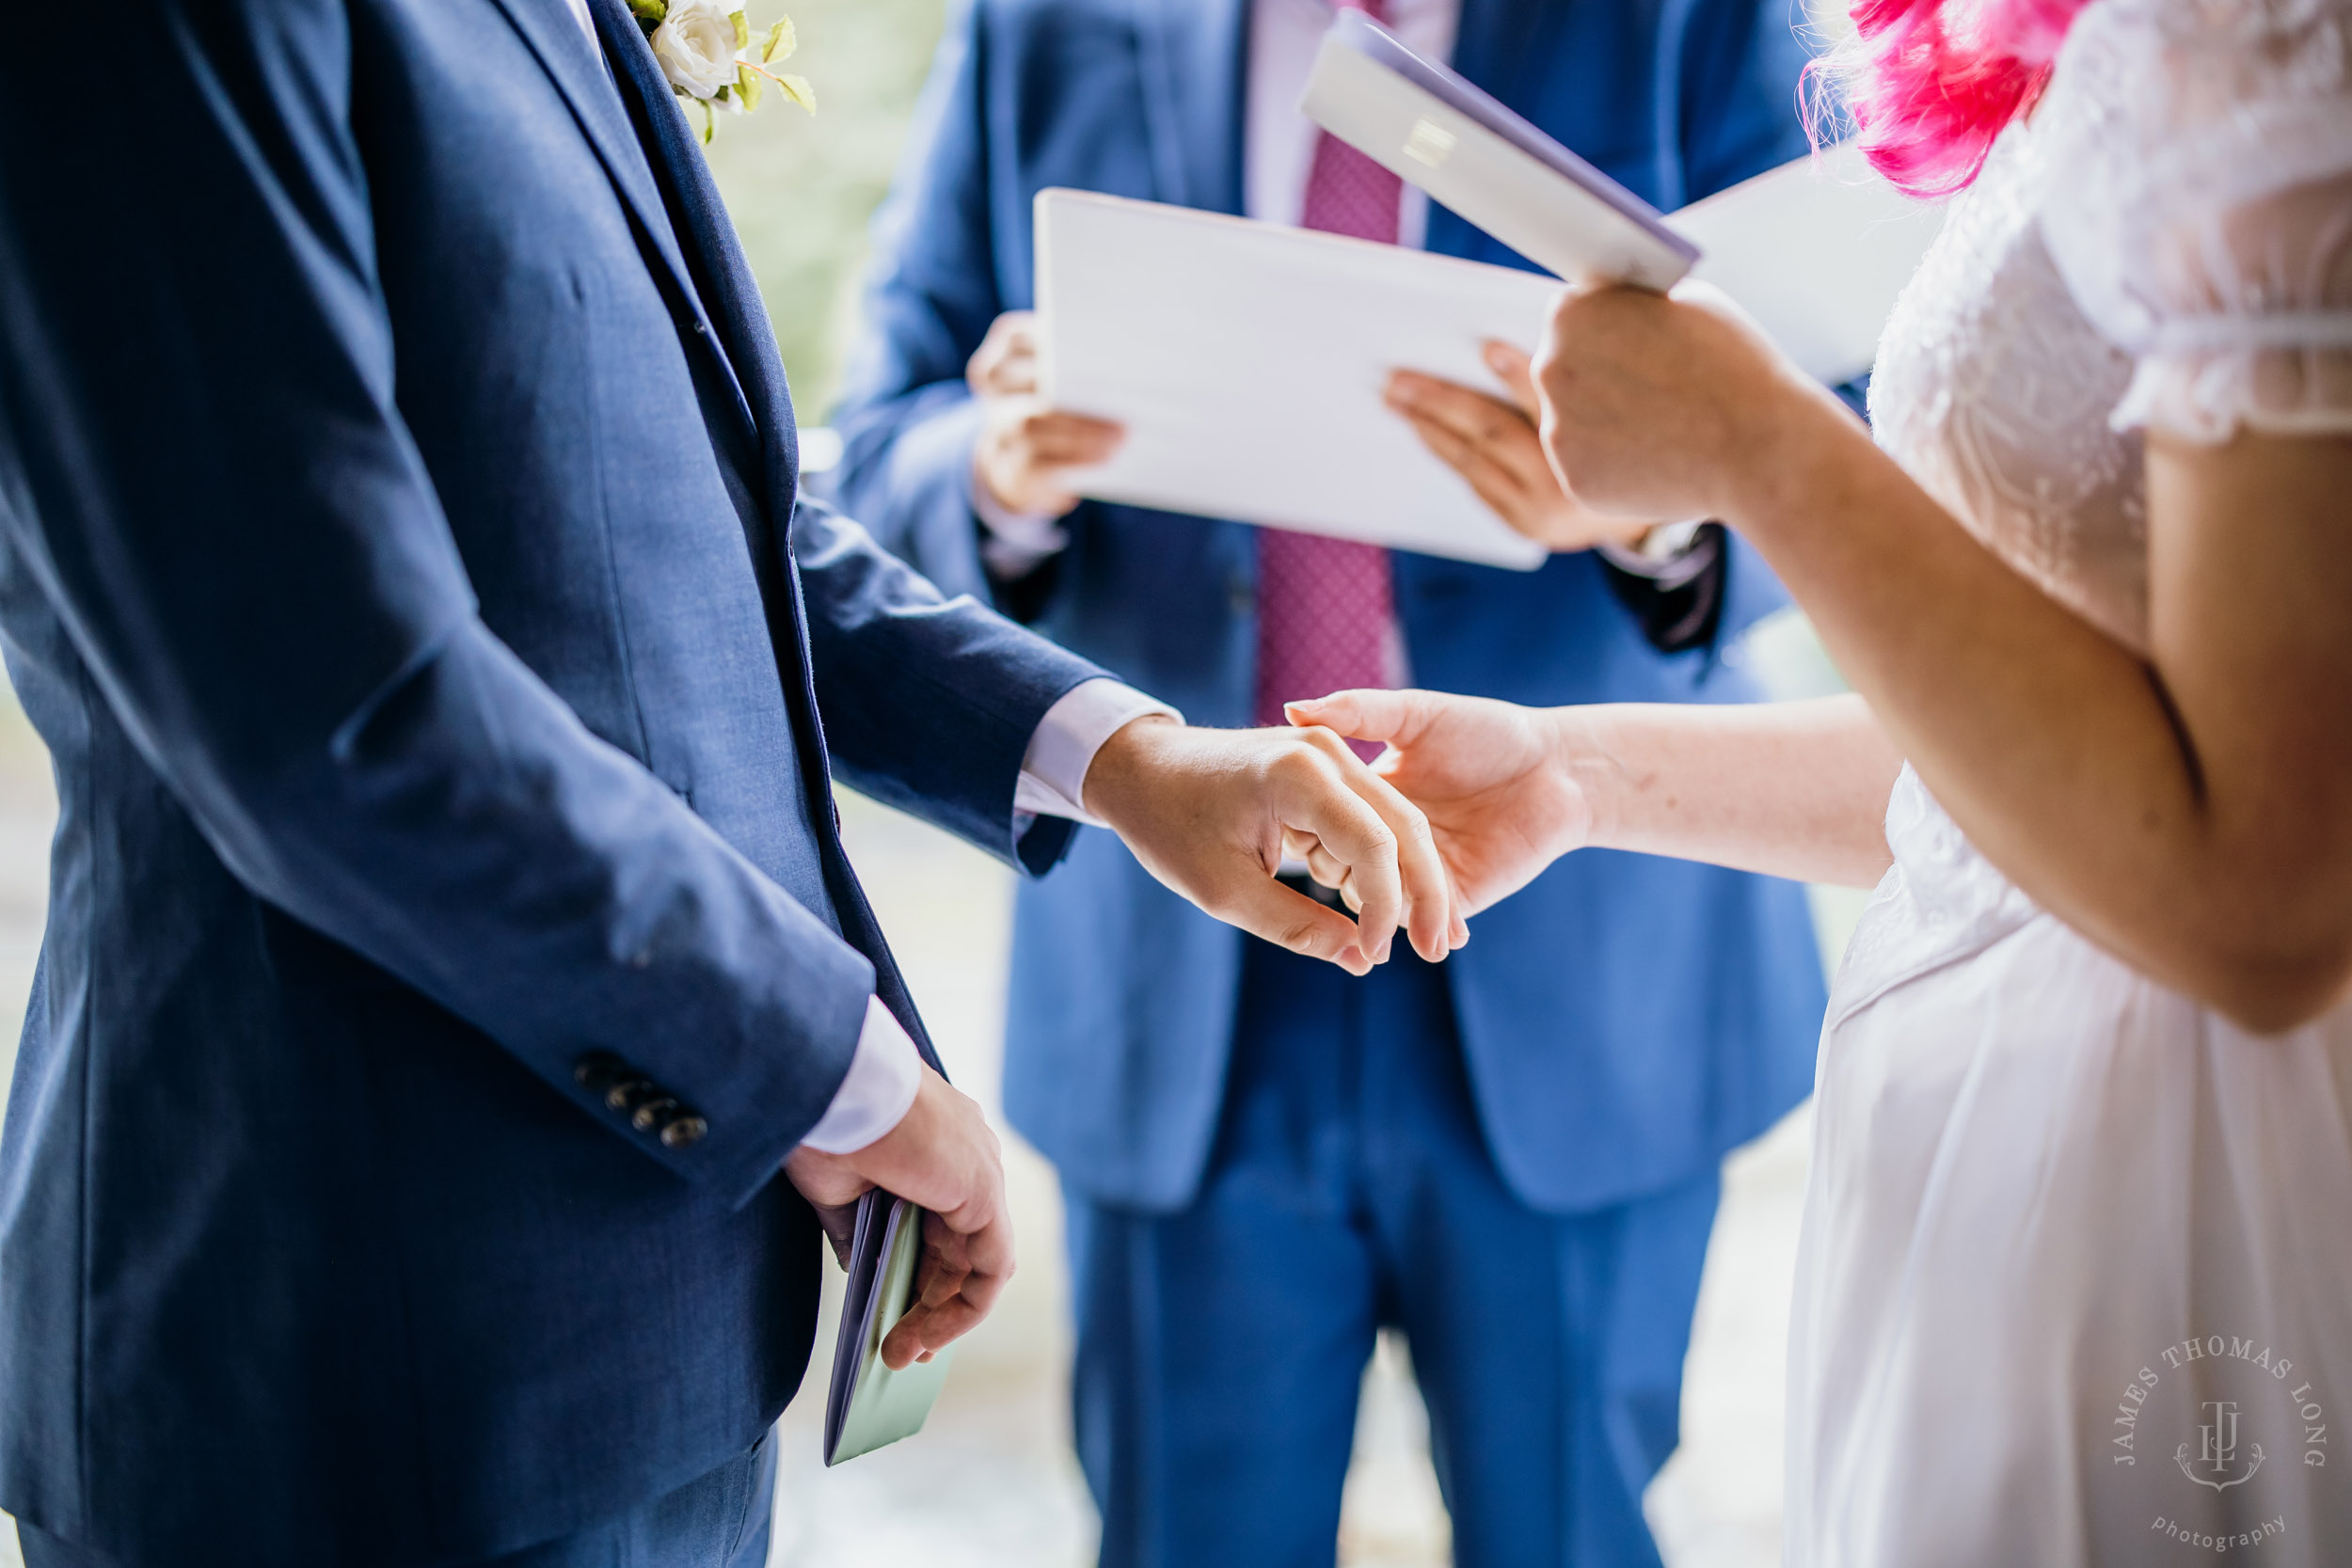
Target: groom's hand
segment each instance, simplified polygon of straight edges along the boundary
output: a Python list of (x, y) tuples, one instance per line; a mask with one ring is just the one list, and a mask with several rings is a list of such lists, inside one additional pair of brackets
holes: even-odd
[[(1422, 956), (1435, 962), (1450, 951), (1458, 928), (1451, 887), (1422, 814), (1327, 731), (1196, 729), (1149, 715), (1123, 726), (1097, 752), (1084, 782), (1085, 807), (1115, 830), (1152, 874), (1211, 914), (1295, 953), (1328, 959), (1359, 975), (1385, 959), (1400, 927)], [(1286, 839), (1319, 843), (1328, 864), (1345, 869), (1360, 913), (1355, 922), (1276, 880)]]
[[(1603, 750), (1580, 729), (1576, 710), (1535, 710), (1502, 702), (1418, 690), (1356, 690), (1287, 705), (1294, 723), (1388, 746), (1374, 769), (1424, 812), (1467, 917), (1522, 887), (1560, 856), (1590, 843), (1595, 826), (1591, 801), (1576, 775), (1580, 759), (1606, 761)], [(1315, 878), (1355, 900), (1347, 868), (1320, 847), (1309, 847), (1306, 858)]]
[(888, 1333), (881, 1349), (884, 1363), (896, 1370), (932, 1355), (983, 1321), (1014, 1271), (1013, 1243), (1008, 1215), (1000, 1147), (976, 1103), (926, 1067), (914, 1104), (893, 1131), (866, 1148), (842, 1156), (801, 1147), (787, 1160), (787, 1175), (817, 1211), (838, 1254), (846, 1255), (851, 1208), (867, 1190), (878, 1187), (927, 1210), (915, 1303)]

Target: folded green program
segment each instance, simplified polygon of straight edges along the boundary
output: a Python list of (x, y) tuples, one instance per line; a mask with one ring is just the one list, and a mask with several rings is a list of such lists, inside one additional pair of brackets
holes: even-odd
[(914, 1302), (925, 1210), (878, 1189), (866, 1194), (858, 1203), (848, 1265), (848, 1280), (827, 1403), (824, 1458), (829, 1467), (920, 1432), (944, 1384), (953, 1347), (896, 1371), (880, 1355), (882, 1339)]

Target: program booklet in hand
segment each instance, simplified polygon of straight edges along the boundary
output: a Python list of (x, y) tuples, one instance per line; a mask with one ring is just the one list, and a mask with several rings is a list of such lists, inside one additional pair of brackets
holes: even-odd
[(1457, 73), (1421, 56), (1357, 10), (1343, 12), (1325, 38), (1300, 107), (1316, 123), (1537, 264), (1572, 283), (1614, 282), (1664, 290), (1687, 275), (1723, 288), (1807, 372), (1832, 386), (1867, 372), (1893, 303), (1942, 226), (1944, 208), (1906, 198), (1869, 170), (1852, 142), (1789, 163), (1664, 215)]
[(1699, 257), (1699, 246), (1674, 230), (1655, 208), (1463, 77), (1417, 55), (1359, 10), (1343, 10), (1325, 37), (1299, 108), (1317, 124), (1535, 262), (1572, 283), (1615, 282), (1665, 291), (1686, 275)]
[(832, 1466), (920, 1432), (938, 1396), (952, 1354), (952, 1347), (896, 1371), (881, 1359), (881, 1342), (914, 1300), (924, 1210), (876, 1188), (858, 1201), (848, 1265), (848, 1277), (826, 1409), (824, 1462)]

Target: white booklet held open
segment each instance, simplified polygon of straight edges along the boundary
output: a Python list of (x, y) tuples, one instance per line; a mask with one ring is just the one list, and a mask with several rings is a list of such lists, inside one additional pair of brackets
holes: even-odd
[(1546, 552), (1504, 525), (1381, 401), (1388, 372), (1401, 364), (1475, 386), (1490, 383), (1479, 347), (1489, 337), (1528, 342), (1560, 285), (1538, 275), (1233, 217), (1067, 190), (1044, 190), (1036, 200), (1041, 390), (1054, 405), (1122, 422), (1127, 439), (1109, 462), (1073, 476), (1081, 494), (1105, 500), (1273, 525), (1518, 569), (1540, 566)]

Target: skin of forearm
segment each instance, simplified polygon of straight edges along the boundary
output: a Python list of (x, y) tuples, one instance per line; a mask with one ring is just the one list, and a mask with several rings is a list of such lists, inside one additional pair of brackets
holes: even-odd
[[(2144, 659), (2052, 600), (1989, 553), (1844, 417), (1791, 403), (1797, 413), (1772, 432), (1772, 459), (1748, 467), (1762, 477), (1725, 507), (1810, 612), (1826, 646), (1898, 746), (1981, 851), (2041, 904), (2126, 961), (2259, 1029), (2283, 1028), (2314, 1015), (2341, 994), (2352, 958), (2352, 723), (2344, 680), (2352, 664), (2340, 508), (2314, 505), (2311, 486), (2352, 483), (2352, 467), (2323, 443), (2281, 441), (2233, 457), (2159, 451), (2151, 464), (2153, 659)], [(2273, 516), (2289, 536), (2249, 548), (2244, 531)]]
[(1593, 811), (1591, 843), (1597, 847), (1701, 861), (1794, 879), (1868, 887), (1880, 880), (1891, 862), (1883, 829), (1886, 802), (1903, 759), (1858, 696), (1731, 706), (1627, 705), (1556, 709), (1549, 715), (1558, 764), (1574, 780)]

